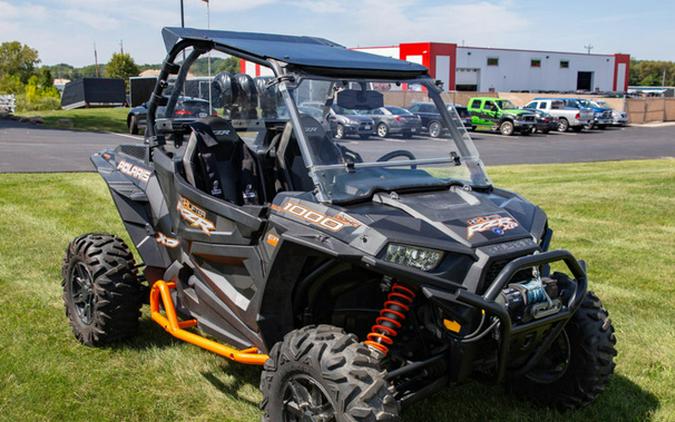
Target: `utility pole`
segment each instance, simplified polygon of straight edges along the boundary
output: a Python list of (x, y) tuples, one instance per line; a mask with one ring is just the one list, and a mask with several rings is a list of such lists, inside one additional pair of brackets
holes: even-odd
[(587, 53), (590, 55), (591, 54), (591, 50), (595, 47), (593, 46), (589, 43), (589, 44), (583, 47), (586, 49), (587, 49)]
[(120, 53), (123, 54), (124, 54), (124, 51), (123, 40), (120, 40)]
[(95, 41), (93, 45), (94, 49), (95, 68), (95, 72), (97, 79), (99, 76), (99, 69), (97, 55), (96, 45)]
[(662, 77), (662, 82), (661, 86), (664, 87), (665, 87), (666, 83), (666, 74), (667, 72), (665, 67), (664, 66)]

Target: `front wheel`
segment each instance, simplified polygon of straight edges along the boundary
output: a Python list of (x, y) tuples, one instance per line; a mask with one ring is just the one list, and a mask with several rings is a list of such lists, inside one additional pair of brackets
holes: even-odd
[(63, 284), (63, 297), (66, 313), (75, 336), (81, 343), (91, 346), (100, 346), (136, 335), (145, 289), (139, 282), (132, 254), (122, 240), (115, 236), (103, 234), (85, 234), (71, 241), (67, 249), (62, 268)]
[(522, 377), (512, 379), (509, 383), (509, 387), (516, 395), (546, 405), (554, 406), (564, 410), (570, 410), (580, 408), (589, 404), (604, 390), (615, 368), (614, 357), (617, 353), (615, 348), (616, 340), (613, 327), (608, 315), (599, 298), (593, 292), (588, 292), (580, 307), (537, 365)]
[(345, 135), (345, 130), (343, 125), (339, 124), (338, 124), (335, 131), (335, 138), (338, 139), (343, 139)]
[(384, 123), (380, 123), (377, 127), (377, 131), (376, 129), (377, 134), (380, 138), (384, 138), (388, 136), (389, 130), (388, 126)]
[(342, 329), (328, 325), (305, 327), (292, 331), (273, 347), (262, 372), (260, 388), (263, 394), (262, 408), (264, 413), (263, 422), (338, 421), (359, 421), (370, 422), (399, 420), (398, 406), (393, 394), (393, 389), (385, 379), (386, 372), (382, 370), (377, 355), (363, 344), (358, 342), (353, 334), (346, 334)]
[(129, 133), (133, 135), (135, 135), (139, 134), (138, 119), (136, 115), (132, 115), (129, 120)]
[(514, 132), (514, 126), (512, 122), (507, 120), (507, 121), (502, 122), (499, 127), (499, 130), (502, 135), (507, 136), (511, 136)]

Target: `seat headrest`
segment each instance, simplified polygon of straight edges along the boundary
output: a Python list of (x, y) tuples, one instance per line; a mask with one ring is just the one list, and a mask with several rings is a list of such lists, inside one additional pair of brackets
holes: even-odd
[(210, 117), (203, 118), (195, 122), (191, 126), (197, 131), (203, 131), (207, 133), (219, 143), (238, 142), (240, 139), (230, 121), (216, 116), (208, 116)]

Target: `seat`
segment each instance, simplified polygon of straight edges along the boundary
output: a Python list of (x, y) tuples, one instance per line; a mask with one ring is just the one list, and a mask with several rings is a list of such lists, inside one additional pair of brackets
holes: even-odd
[(239, 205), (257, 205), (260, 201), (261, 187), (259, 167), (255, 156), (239, 137), (229, 121), (218, 117), (207, 117), (191, 124), (192, 131), (183, 158), (183, 165), (187, 181), (197, 188), (211, 195)]
[[(302, 191), (314, 191), (314, 185), (302, 156), (301, 151), (293, 130), (292, 124), (288, 122), (280, 139), (278, 151), (279, 164), (285, 176), (286, 182), (285, 190)], [(344, 159), (340, 149), (327, 134), (323, 126), (315, 119), (307, 115), (301, 115), (300, 119), (305, 132), (307, 141), (316, 165), (327, 164), (336, 164), (343, 163)]]

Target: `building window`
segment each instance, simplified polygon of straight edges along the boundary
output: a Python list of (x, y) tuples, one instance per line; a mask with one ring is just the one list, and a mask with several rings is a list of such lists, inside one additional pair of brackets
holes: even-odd
[(541, 59), (531, 59), (531, 67), (536, 68), (540, 68), (541, 66)]
[(488, 57), (487, 60), (487, 65), (490, 66), (498, 66), (499, 64), (499, 58), (493, 57)]
[(569, 61), (567, 60), (561, 60), (560, 63), (560, 67), (561, 69), (565, 69), (569, 68)]

